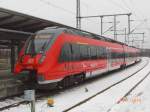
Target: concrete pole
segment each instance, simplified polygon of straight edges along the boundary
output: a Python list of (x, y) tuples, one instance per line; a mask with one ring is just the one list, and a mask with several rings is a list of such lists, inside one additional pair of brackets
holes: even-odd
[(101, 22), (101, 35), (103, 35), (103, 16), (100, 16)]
[(144, 39), (145, 33), (143, 33), (142, 45), (142, 49), (143, 49)]
[(130, 18), (131, 14), (128, 14), (128, 36), (127, 34), (128, 38), (128, 45), (129, 43), (129, 37), (131, 30), (130, 32), (131, 28), (130, 30), (131, 25), (131, 21)]
[(130, 18), (131, 14), (128, 14), (128, 34), (130, 34), (130, 29), (131, 31), (130, 26), (131, 28), (131, 22)]
[(125, 43), (127, 42), (127, 38), (126, 37), (127, 37), (126, 32), (126, 28), (124, 29), (125, 33)]
[(133, 38), (132, 42), (132, 46), (133, 46), (134, 40)]
[(76, 5), (77, 3), (76, 7), (77, 5), (76, 10), (76, 27), (77, 29), (81, 29), (81, 22), (80, 9), (80, 0), (77, 0), (77, 1)]
[(117, 40), (116, 33), (116, 16), (114, 16), (114, 40)]

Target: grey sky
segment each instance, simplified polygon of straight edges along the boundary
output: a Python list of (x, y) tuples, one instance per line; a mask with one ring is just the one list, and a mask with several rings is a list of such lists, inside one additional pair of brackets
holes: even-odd
[[(131, 26), (131, 30), (138, 26), (135, 32), (145, 32), (146, 34), (146, 41), (144, 47), (146, 48), (150, 48), (150, 28), (149, 30), (150, 22), (150, 0), (81, 0), (81, 14), (82, 16), (91, 15), (112, 14), (119, 13), (125, 13), (132, 12), (133, 14), (131, 17), (132, 20), (137, 20), (132, 22)], [(0, 7), (1, 7), (13, 10), (27, 14), (46, 19), (50, 20), (64, 24), (75, 27), (76, 21), (75, 15), (76, 13), (76, 0), (0, 0)], [(100, 19), (98, 18), (94, 18), (92, 19), (86, 19), (82, 20), (82, 29), (90, 31), (96, 33), (100, 34)], [(119, 30), (123, 30), (126, 26), (127, 27), (127, 16), (117, 17), (117, 21), (121, 21), (120, 22), (117, 26), (118, 31)], [(103, 18), (105, 22), (112, 21), (114, 21), (112, 17)], [(104, 35), (113, 38), (113, 32), (108, 32)], [(113, 25), (109, 23), (110, 24), (104, 24), (104, 30), (108, 30), (106, 29)], [(120, 41), (124, 41), (124, 36), (118, 36), (118, 40)], [(135, 35), (134, 34), (133, 38), (136, 37), (136, 39), (141, 39), (141, 36)], [(117, 33), (123, 33), (123, 31), (121, 31)], [(139, 43), (135, 43), (136, 47)], [(144, 19), (148, 19), (143, 22)]]

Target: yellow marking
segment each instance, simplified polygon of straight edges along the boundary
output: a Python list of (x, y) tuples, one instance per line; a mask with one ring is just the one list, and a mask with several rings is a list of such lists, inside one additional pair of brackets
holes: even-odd
[(77, 42), (77, 44), (82, 44), (87, 45), (89, 43), (85, 43)]

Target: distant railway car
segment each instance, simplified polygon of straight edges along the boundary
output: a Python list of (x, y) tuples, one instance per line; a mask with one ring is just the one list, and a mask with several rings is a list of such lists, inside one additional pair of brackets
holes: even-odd
[(91, 33), (75, 29), (68, 28), (54, 27), (50, 27), (43, 30), (39, 31), (34, 35), (29, 38), (26, 42), (19, 55), (19, 57), (14, 70), (15, 74), (18, 74), (23, 71), (34, 71), (36, 74), (36, 79), (38, 83), (42, 85), (49, 84), (60, 85), (65, 87), (71, 85), (76, 82), (81, 82), (86, 79), (103, 73), (129, 65), (138, 61), (139, 57), (138, 58), (139, 51), (137, 48), (133, 48), (126, 45), (122, 43)]

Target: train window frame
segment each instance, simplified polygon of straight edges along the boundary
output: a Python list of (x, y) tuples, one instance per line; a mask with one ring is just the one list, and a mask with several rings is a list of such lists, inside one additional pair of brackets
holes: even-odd
[[(61, 49), (59, 58), (59, 62), (63, 62), (76, 61), (82, 61), (89, 60), (93, 61), (91, 60), (105, 59), (107, 58), (107, 54), (106, 49), (105, 47), (99, 46), (88, 45), (73, 43), (65, 43)], [(67, 47), (68, 45), (68, 49)]]
[(93, 60), (97, 59), (97, 53), (96, 46), (90, 46), (90, 52), (92, 61)]
[(80, 53), (80, 60), (86, 60), (87, 59), (86, 55), (87, 57), (88, 51), (84, 49), (87, 49), (85, 45), (80, 44), (79, 46), (80, 50), (79, 49)]
[(68, 62), (72, 60), (71, 57), (71, 44), (69, 43), (64, 43), (64, 44), (61, 49), (59, 58), (59, 62)]
[(105, 47), (101, 47), (101, 51), (102, 51), (101, 55), (101, 59), (106, 59), (107, 55), (106, 57), (107, 54), (106, 49)]
[(71, 53), (72, 61), (79, 61), (80, 59), (80, 48), (78, 44), (72, 43), (71, 46)]

